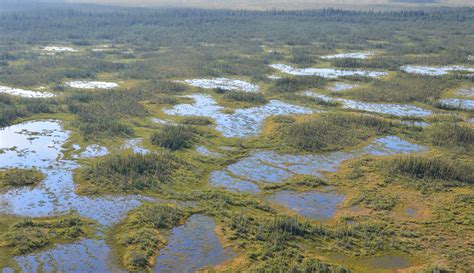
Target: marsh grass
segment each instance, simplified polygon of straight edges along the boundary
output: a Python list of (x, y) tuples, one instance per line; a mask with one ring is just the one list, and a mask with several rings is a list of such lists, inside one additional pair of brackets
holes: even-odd
[[(174, 151), (180, 150), (192, 147), (194, 143), (195, 139), (195, 132), (192, 128), (184, 126), (165, 125), (161, 130), (152, 134), (150, 138), (151, 144)], [(195, 119), (195, 118), (190, 121), (197, 121), (201, 122), (201, 119)]]
[(178, 159), (169, 153), (165, 152), (160, 153), (140, 154), (116, 154), (107, 156), (98, 160), (91, 165), (80, 172), (80, 180), (103, 190), (118, 191), (126, 191), (152, 189), (157, 189), (161, 184), (173, 182), (172, 174), (184, 165), (183, 161)]
[(281, 126), (279, 129), (281, 139), (285, 144), (298, 149), (306, 151), (327, 151), (341, 149), (347, 147), (356, 145), (367, 139), (376, 135), (393, 132), (395, 125), (391, 122), (384, 119), (361, 114), (354, 114), (332, 113), (330, 114), (324, 114), (313, 120), (305, 121), (298, 123), (291, 124), (287, 126)]
[(4, 170), (0, 170), (0, 187), (13, 186), (11, 187), (31, 186), (36, 185), (44, 179), (44, 175), (36, 169), (20, 169), (16, 168), (14, 169)]
[(267, 103), (268, 100), (262, 95), (258, 93), (245, 92), (241, 91), (234, 91), (232, 92), (228, 92), (224, 94), (223, 98), (226, 100), (231, 101), (244, 102), (256, 104), (263, 104)]
[(440, 157), (434, 158), (422, 156), (398, 156), (390, 161), (390, 171), (393, 173), (405, 175), (417, 179), (434, 179), (446, 181), (455, 181), (470, 184), (474, 184), (474, 166), (465, 164), (458, 161), (451, 160)]
[(8, 229), (3, 232), (0, 232), (0, 246), (5, 246), (13, 249), (13, 254), (18, 255), (25, 255), (45, 248), (52, 245), (53, 243), (61, 241), (72, 241), (82, 237), (91, 235), (92, 227), (92, 222), (84, 220), (75, 216), (67, 216), (62, 218), (42, 219), (24, 219), (10, 225)]
[(406, 74), (402, 74), (387, 80), (375, 80), (372, 85), (366, 88), (360, 88), (356, 90), (350, 90), (345, 92), (345, 94), (359, 100), (378, 102), (399, 102), (397, 103), (418, 101), (419, 102), (426, 102), (431, 99), (436, 99), (440, 97), (443, 91), (447, 90), (456, 86), (456, 81), (445, 77), (429, 77)]
[(300, 77), (284, 78), (276, 80), (270, 88), (270, 91), (281, 93), (292, 93), (303, 90), (311, 88), (319, 88), (324, 87), (327, 82), (327, 80), (323, 78), (314, 76), (302, 76)]
[(196, 117), (192, 116), (190, 117), (186, 117), (182, 119), (181, 119), (180, 123), (187, 125), (194, 125), (201, 126), (212, 125), (213, 123), (212, 119), (211, 119), (207, 117)]
[(443, 123), (441, 124), (437, 124), (431, 127), (426, 131), (425, 135), (428, 141), (433, 145), (447, 149), (454, 148), (459, 151), (466, 152), (470, 152), (474, 151), (474, 129), (468, 125), (464, 125), (456, 123)]
[(166, 245), (166, 241), (161, 233), (183, 223), (189, 214), (176, 207), (171, 206), (164, 204), (145, 204), (133, 210), (128, 216), (120, 225), (119, 231), (114, 235), (120, 244), (125, 248), (121, 254), (124, 265), (128, 270), (135, 271), (140, 271), (150, 269), (154, 264), (160, 249)]

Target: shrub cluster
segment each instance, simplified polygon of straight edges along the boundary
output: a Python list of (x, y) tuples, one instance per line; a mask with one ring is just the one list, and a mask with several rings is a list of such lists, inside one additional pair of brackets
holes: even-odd
[(195, 136), (193, 129), (189, 127), (183, 126), (165, 125), (160, 131), (153, 133), (150, 140), (152, 144), (161, 147), (174, 151), (189, 148), (193, 145)]
[(362, 141), (367, 139), (372, 136), (379, 134), (383, 134), (391, 132), (393, 124), (385, 119), (370, 116), (361, 114), (326, 114), (317, 119), (280, 127), (280, 130), (284, 143), (295, 148), (307, 151), (326, 150), (334, 150), (355, 145)]
[(180, 161), (172, 155), (163, 151), (162, 153), (116, 155), (112, 155), (102, 158), (97, 162), (83, 171), (82, 178), (91, 184), (113, 190), (129, 191), (130, 190), (141, 190), (157, 188), (163, 183), (169, 183), (172, 179), (172, 175), (180, 166)]

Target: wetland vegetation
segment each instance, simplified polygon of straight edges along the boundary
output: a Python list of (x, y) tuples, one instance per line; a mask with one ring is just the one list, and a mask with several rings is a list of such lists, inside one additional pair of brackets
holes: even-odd
[(458, 99), (473, 103), (468, 91), (473, 89), (474, 11), (473, 7), (418, 9), (395, 11), (356, 11), (332, 9), (292, 11), (266, 11), (140, 8), (46, 3), (39, 9), (9, 4), (0, 13), (0, 229), (0, 268), (5, 272), (123, 272), (330, 272), (469, 272), (473, 270), (474, 206), (474, 115), (471, 109), (443, 103)]

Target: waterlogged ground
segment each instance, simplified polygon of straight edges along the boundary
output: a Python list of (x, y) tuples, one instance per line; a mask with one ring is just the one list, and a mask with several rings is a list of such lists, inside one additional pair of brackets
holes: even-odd
[(431, 111), (416, 106), (405, 104), (399, 104), (377, 103), (369, 103), (358, 101), (346, 99), (329, 97), (325, 95), (316, 93), (311, 91), (306, 91), (301, 94), (306, 96), (321, 99), (328, 102), (338, 102), (342, 103), (342, 107), (348, 109), (359, 110), (389, 115), (401, 117), (423, 117), (431, 115), (432, 113)]
[(318, 76), (326, 78), (336, 78), (344, 76), (361, 76), (372, 77), (376, 78), (381, 77), (388, 75), (387, 72), (378, 71), (360, 70), (351, 70), (328, 68), (295, 68), (289, 65), (283, 64), (273, 64), (269, 66), (281, 72), (297, 76)]
[(404, 72), (414, 74), (433, 76), (440, 76), (449, 74), (451, 72), (461, 71), (468, 72), (474, 72), (474, 67), (460, 66), (459, 65), (449, 66), (436, 67), (428, 66), (422, 66), (410, 65), (408, 66), (404, 66), (400, 69)]
[(231, 249), (223, 248), (219, 240), (214, 231), (215, 223), (212, 218), (202, 215), (192, 215), (184, 225), (172, 229), (170, 235), (167, 239), (168, 243), (166, 247), (161, 250), (156, 262), (153, 272), (194, 272), (199, 269), (208, 266), (218, 265), (227, 260), (230, 260), (234, 255)]
[(127, 272), (114, 266), (113, 262), (107, 262), (112, 260), (111, 251), (103, 239), (84, 239), (76, 243), (59, 245), (55, 248), (30, 255), (18, 257), (14, 258), (24, 272), (75, 272), (79, 273), (86, 272)]
[(374, 140), (371, 144), (362, 148), (349, 152), (340, 151), (313, 155), (302, 155), (280, 154), (273, 151), (254, 151), (247, 157), (235, 163), (230, 165), (225, 169), (212, 172), (209, 179), (211, 185), (237, 191), (255, 193), (259, 192), (258, 185), (269, 183), (279, 183), (297, 174), (313, 175), (320, 177), (324, 177), (324, 172), (333, 172), (337, 171), (342, 162), (357, 157), (367, 155), (382, 156), (386, 155), (407, 154), (425, 151), (426, 147), (408, 142), (395, 136), (388, 136)]
[(121, 148), (125, 150), (131, 150), (135, 153), (138, 153), (145, 154), (149, 153), (149, 150), (140, 146), (143, 140), (142, 138), (133, 138), (135, 139), (130, 139), (125, 141)]
[[(121, 220), (129, 210), (140, 205), (142, 200), (152, 200), (144, 197), (130, 195), (118, 196), (99, 196), (95, 197), (79, 196), (75, 193), (72, 172), (78, 165), (73, 161), (64, 158), (62, 152), (62, 145), (69, 139), (69, 132), (63, 129), (60, 122), (53, 120), (44, 120), (23, 123), (0, 129), (0, 149), (4, 152), (0, 154), (0, 169), (17, 168), (30, 168), (34, 167), (41, 171), (46, 177), (39, 185), (33, 188), (29, 187), (17, 188), (0, 193), (0, 213), (17, 215), (27, 217), (35, 217), (61, 215), (74, 211), (80, 215), (94, 220), (105, 226), (109, 226)], [(107, 272), (109, 267), (108, 262), (109, 249), (100, 237), (94, 240), (88, 239), (77, 243), (61, 245), (49, 250), (22, 257), (16, 257), (16, 260), (22, 268), (28, 272), (35, 272), (40, 265), (46, 268), (58, 268), (65, 272)]]
[(474, 87), (470, 87), (472, 88), (460, 88), (458, 91), (457, 89), (456, 95), (464, 97), (474, 97)]
[(0, 93), (8, 94), (10, 95), (28, 98), (50, 98), (55, 96), (54, 94), (47, 92), (40, 92), (36, 91), (26, 90), (15, 88), (8, 87), (4, 86), (0, 86)]
[(234, 91), (255, 92), (259, 92), (260, 90), (258, 86), (245, 81), (240, 80), (236, 79), (220, 78), (215, 78), (211, 79), (190, 79), (178, 82), (185, 83), (192, 86), (207, 89), (216, 89), (218, 88), (223, 90)]
[(197, 152), (202, 155), (210, 157), (216, 157), (214, 158), (220, 157), (223, 155), (219, 153), (214, 151), (209, 150), (207, 147), (203, 146), (198, 146), (196, 149)]
[(209, 95), (199, 94), (185, 96), (193, 99), (195, 103), (189, 104), (184, 104), (176, 105), (172, 108), (163, 110), (165, 114), (175, 116), (202, 116), (214, 119), (216, 124), (216, 129), (226, 137), (243, 137), (257, 135), (260, 131), (262, 125), (266, 118), (275, 115), (288, 115), (293, 114), (298, 115), (315, 113), (316, 111), (308, 108), (290, 104), (276, 100), (270, 100), (266, 105), (243, 109), (236, 109), (233, 114), (223, 113), (224, 107), (218, 105), (216, 101)]
[(328, 88), (328, 89), (333, 92), (335, 92), (335, 93), (344, 91), (356, 88), (359, 86), (355, 84), (350, 84), (342, 82), (337, 82)]

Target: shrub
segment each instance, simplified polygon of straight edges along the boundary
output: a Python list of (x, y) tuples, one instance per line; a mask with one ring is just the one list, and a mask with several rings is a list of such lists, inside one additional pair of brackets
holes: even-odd
[(119, 233), (120, 242), (126, 249), (123, 258), (125, 266), (132, 271), (140, 271), (145, 270), (153, 265), (153, 262), (158, 254), (159, 249), (164, 246), (166, 242), (159, 231), (162, 229), (169, 229), (178, 225), (185, 219), (185, 214), (179, 208), (161, 204), (146, 204), (133, 210), (129, 215), (125, 221), (127, 228), (127, 233), (123, 235)]
[(113, 190), (122, 190), (126, 191), (135, 189), (140, 190), (157, 188), (161, 183), (169, 183), (172, 179), (172, 175), (180, 166), (179, 160), (169, 153), (164, 152), (156, 154), (140, 154), (112, 155), (99, 159), (99, 161), (84, 170), (81, 177), (86, 181), (94, 185), (107, 188)]
[(224, 95), (224, 99), (231, 101), (248, 102), (248, 103), (263, 104), (267, 102), (267, 99), (262, 95), (258, 93), (245, 92), (241, 91), (232, 91), (234, 92), (229, 92)]
[(355, 145), (362, 141), (367, 139), (373, 135), (387, 133), (391, 131), (392, 123), (383, 119), (361, 114), (357, 115), (351, 114), (326, 114), (317, 119), (294, 124), (284, 127), (280, 127), (283, 141), (288, 145), (296, 148), (308, 151), (323, 150), (333, 150)]
[(33, 220), (29, 219), (25, 219), (10, 226), (3, 239), (6, 246), (12, 248), (15, 255), (25, 255), (48, 246), (59, 240), (72, 240), (78, 238), (87, 234), (86, 227), (91, 224), (73, 216), (69, 216), (64, 219), (37, 219)]
[(284, 78), (276, 80), (270, 90), (277, 92), (290, 93), (310, 88), (318, 88), (323, 87), (326, 83), (328, 81), (323, 78), (314, 76), (301, 76), (303, 77), (288, 78)]
[(213, 123), (211, 119), (206, 117), (186, 117), (181, 120), (182, 125), (183, 124), (188, 125), (202, 125), (200, 126), (210, 125)]
[(0, 186), (4, 185), (5, 186), (13, 186), (17, 187), (24, 186), (29, 186), (38, 184), (39, 182), (43, 180), (44, 176), (42, 173), (35, 169), (10, 169), (5, 171), (0, 171)]
[(444, 180), (452, 180), (472, 184), (474, 183), (474, 166), (462, 164), (461, 163), (442, 158), (432, 158), (420, 156), (398, 156), (391, 161), (390, 167), (392, 172), (399, 173), (415, 178), (422, 179), (426, 178)]
[(194, 141), (194, 132), (191, 128), (183, 126), (165, 125), (159, 132), (155, 132), (151, 137), (151, 144), (158, 146), (174, 151), (189, 148), (193, 145)]
[(435, 125), (428, 129), (427, 134), (428, 140), (434, 145), (446, 148), (457, 148), (469, 152), (474, 150), (474, 129), (468, 126), (456, 124), (457, 123), (444, 123), (439, 125)]

